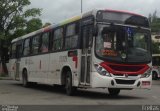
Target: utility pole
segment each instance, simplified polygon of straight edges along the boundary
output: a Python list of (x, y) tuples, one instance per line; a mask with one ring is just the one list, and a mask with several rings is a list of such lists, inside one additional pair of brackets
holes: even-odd
[(81, 13), (83, 13), (83, 0), (81, 0)]

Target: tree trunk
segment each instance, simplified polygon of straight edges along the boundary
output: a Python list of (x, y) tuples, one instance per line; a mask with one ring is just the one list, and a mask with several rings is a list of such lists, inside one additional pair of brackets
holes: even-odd
[(6, 66), (6, 62), (7, 58), (6, 60), (8, 51), (7, 49), (3, 47), (4, 43), (4, 41), (0, 40), (0, 58), (2, 65), (2, 69), (3, 73), (7, 75), (8, 73), (7, 64)]

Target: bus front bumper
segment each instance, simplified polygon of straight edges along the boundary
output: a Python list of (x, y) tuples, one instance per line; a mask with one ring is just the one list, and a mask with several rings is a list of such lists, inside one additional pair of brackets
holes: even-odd
[(112, 77), (102, 76), (96, 72), (93, 72), (92, 75), (92, 83), (91, 83), (93, 88), (113, 88), (128, 89), (151, 89), (152, 79), (152, 77), (151, 76), (147, 78), (141, 78), (137, 79), (127, 78), (128, 77), (124, 78), (118, 78), (118, 77), (116, 78)]

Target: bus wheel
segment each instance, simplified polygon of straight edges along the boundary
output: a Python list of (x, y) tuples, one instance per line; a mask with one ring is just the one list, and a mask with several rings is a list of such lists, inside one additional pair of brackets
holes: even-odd
[(112, 88), (108, 88), (109, 94), (112, 96), (118, 96), (119, 92), (120, 94), (120, 89)]
[(27, 70), (24, 70), (23, 72), (22, 79), (22, 83), (24, 87), (28, 87), (29, 86), (27, 74)]
[(72, 75), (70, 71), (68, 71), (66, 77), (66, 81), (65, 86), (67, 95), (72, 96), (74, 93), (76, 88), (72, 86)]
[(152, 77), (153, 80), (157, 80), (158, 78), (158, 74), (155, 72), (153, 72)]

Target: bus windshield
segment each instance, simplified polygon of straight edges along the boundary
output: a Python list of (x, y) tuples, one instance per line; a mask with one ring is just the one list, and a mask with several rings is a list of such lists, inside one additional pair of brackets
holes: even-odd
[(150, 32), (147, 30), (139, 28), (128, 27), (124, 26), (119, 26), (113, 25), (115, 26), (107, 25), (99, 25), (98, 27), (99, 30), (98, 35), (96, 39), (96, 55), (100, 58), (104, 60), (114, 62), (133, 63), (146, 63), (151, 61), (151, 57), (150, 38)]

